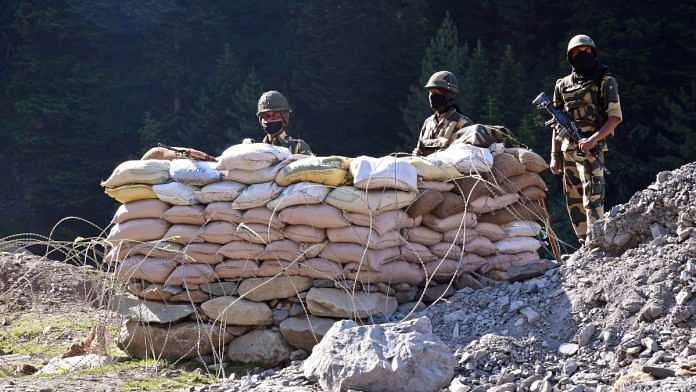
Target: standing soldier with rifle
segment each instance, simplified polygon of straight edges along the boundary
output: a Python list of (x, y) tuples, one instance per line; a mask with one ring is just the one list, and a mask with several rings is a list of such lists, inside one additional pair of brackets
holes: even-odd
[(556, 121), (553, 126), (552, 149), (550, 165), (552, 173), (557, 175), (563, 173), (564, 192), (566, 196), (567, 208), (574, 230), (581, 244), (586, 241), (588, 228), (595, 221), (604, 215), (605, 178), (604, 154), (608, 150), (606, 140), (622, 120), (622, 114), (619, 98), (617, 81), (610, 75), (606, 67), (597, 61), (597, 49), (592, 39), (586, 35), (577, 35), (570, 40), (567, 50), (567, 58), (572, 68), (572, 73), (556, 81), (552, 105), (566, 113), (579, 133), (579, 140), (575, 140), (573, 133), (566, 130)]

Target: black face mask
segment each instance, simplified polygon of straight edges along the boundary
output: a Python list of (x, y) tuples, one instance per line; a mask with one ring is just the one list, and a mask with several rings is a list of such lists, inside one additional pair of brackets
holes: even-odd
[(597, 61), (595, 57), (591, 54), (583, 51), (578, 54), (571, 60), (571, 64), (577, 73), (583, 76), (587, 76), (594, 70), (597, 65)]
[(429, 100), (431, 108), (436, 111), (443, 108), (447, 102), (447, 97), (444, 95), (431, 92), (429, 94)]
[(282, 120), (269, 121), (263, 120), (262, 119), (261, 124), (261, 125), (265, 132), (269, 135), (274, 135), (278, 133), (283, 129), (284, 125)]

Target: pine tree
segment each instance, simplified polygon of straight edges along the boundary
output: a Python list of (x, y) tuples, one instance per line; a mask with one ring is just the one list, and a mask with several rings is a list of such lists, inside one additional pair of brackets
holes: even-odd
[(236, 132), (229, 132), (227, 136), (228, 138), (228, 144), (232, 144), (240, 142), (243, 137), (258, 138), (260, 130), (258, 120), (256, 116), (257, 104), (259, 98), (263, 92), (263, 86), (261, 81), (254, 68), (252, 67), (233, 95), (233, 105), (230, 116), (236, 120), (237, 125)]
[(476, 46), (469, 60), (464, 79), (460, 90), (464, 92), (461, 99), (462, 103), (461, 107), (465, 114), (471, 118), (475, 122), (479, 122), (484, 116), (486, 112), (487, 98), (492, 92), (490, 80), (489, 62), (481, 40), (479, 39)]
[(491, 120), (495, 123), (502, 124), (513, 129), (517, 128), (520, 124), (523, 118), (524, 114), (528, 109), (526, 103), (527, 100), (524, 94), (524, 83), (522, 65), (514, 58), (512, 47), (507, 44), (504, 55), (501, 57), (497, 70), (496, 68), (493, 84), (493, 95), (498, 100), (501, 110), (498, 118)]
[(166, 144), (172, 144), (171, 141), (166, 140), (164, 131), (161, 123), (153, 117), (150, 111), (146, 111), (144, 116), (143, 125), (138, 131), (141, 149), (141, 152), (144, 153), (151, 148), (157, 146), (157, 144), (163, 142)]

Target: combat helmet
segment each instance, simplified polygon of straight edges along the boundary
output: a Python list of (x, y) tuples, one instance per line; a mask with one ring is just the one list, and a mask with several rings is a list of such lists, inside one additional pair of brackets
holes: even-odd
[(459, 92), (458, 81), (454, 74), (448, 71), (438, 71), (433, 74), (429, 79), (425, 86), (426, 89), (431, 88), (440, 88), (444, 89), (451, 98), (455, 97)]
[(567, 56), (570, 60), (570, 54), (571, 50), (577, 47), (582, 46), (588, 46), (592, 49), (592, 53), (596, 58), (597, 54), (597, 49), (595, 44), (591, 37), (586, 35), (580, 34), (571, 38), (568, 44), (567, 51)]
[(281, 112), (285, 111), (289, 113), (292, 112), (287, 99), (283, 94), (275, 90), (271, 90), (263, 93), (258, 101), (257, 108), (257, 116), (264, 112), (277, 111)]

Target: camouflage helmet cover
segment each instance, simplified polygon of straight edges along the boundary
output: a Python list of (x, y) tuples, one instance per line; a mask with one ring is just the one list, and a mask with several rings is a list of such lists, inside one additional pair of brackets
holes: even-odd
[(263, 93), (258, 101), (257, 108), (257, 116), (265, 112), (278, 111), (282, 112), (285, 111), (289, 113), (292, 112), (287, 99), (283, 94), (275, 90), (271, 90)]
[(592, 50), (593, 55), (596, 57), (597, 53), (597, 49), (595, 44), (591, 37), (586, 35), (580, 34), (571, 38), (568, 44), (567, 51), (567, 55), (569, 59), (571, 50), (577, 47), (582, 46), (589, 46)]
[(455, 95), (459, 93), (458, 83), (457, 79), (454, 74), (448, 71), (438, 71), (433, 74), (429, 79), (425, 86), (426, 89), (431, 88), (442, 88), (451, 93)]

